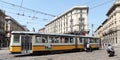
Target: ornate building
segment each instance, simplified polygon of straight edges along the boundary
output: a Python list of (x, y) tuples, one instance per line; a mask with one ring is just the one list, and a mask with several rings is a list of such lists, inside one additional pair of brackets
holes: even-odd
[(45, 33), (45, 28), (41, 28), (40, 30), (39, 28), (39, 32)]
[(2, 45), (4, 38), (5, 31), (4, 33), (4, 26), (5, 18), (4, 20), (5, 16), (4, 11), (0, 10), (0, 48), (3, 44)]
[(5, 32), (5, 37), (4, 44), (6, 44), (8, 46), (10, 42), (10, 35), (12, 34), (9, 34), (13, 31), (29, 31), (26, 27), (26, 26), (19, 24), (16, 20), (9, 16), (6, 16), (5, 19), (5, 26), (4, 24), (5, 28), (4, 26)]
[(0, 11), (0, 47), (4, 47), (9, 45), (10, 39), (10, 35), (11, 31), (29, 31), (26, 27), (18, 23), (16, 20), (9, 16), (6, 16), (5, 12), (1, 10)]
[(96, 33), (95, 31), (96, 36), (100, 37), (103, 41), (104, 42), (105, 41), (109, 43), (112, 43), (114, 45), (120, 45), (120, 0), (116, 0), (115, 2), (109, 10), (106, 15), (107, 15), (107, 19), (103, 22), (101, 26), (99, 26), (99, 27), (96, 31)]
[[(88, 12), (88, 7), (86, 6), (76, 6), (72, 8), (60, 15), (54, 18), (52, 21), (45, 25), (45, 30), (44, 28), (46, 34), (47, 33), (57, 33), (60, 34), (58, 33), (65, 34), (74, 34), (83, 35), (87, 35), (89, 33), (87, 20)], [(42, 29), (41, 29), (39, 30), (44, 30)]]

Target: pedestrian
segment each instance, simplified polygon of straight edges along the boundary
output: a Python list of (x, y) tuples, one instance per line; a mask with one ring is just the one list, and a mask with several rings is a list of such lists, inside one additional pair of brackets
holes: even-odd
[(115, 52), (113, 47), (109, 42), (107, 49), (107, 54), (110, 54), (107, 56), (111, 57), (114, 56)]
[(92, 52), (92, 51), (90, 43), (87, 43), (87, 48), (86, 52)]
[(87, 51), (87, 42), (85, 42), (84, 45), (84, 50)]

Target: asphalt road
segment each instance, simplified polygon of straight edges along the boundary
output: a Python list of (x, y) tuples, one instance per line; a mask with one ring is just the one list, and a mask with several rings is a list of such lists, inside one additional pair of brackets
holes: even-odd
[(115, 56), (113, 57), (108, 57), (108, 55), (105, 49), (95, 50), (92, 52), (84, 52), (86, 51), (80, 52), (72, 52), (66, 53), (56, 54), (42, 55), (16, 55), (10, 54), (9, 50), (8, 49), (4, 49), (0, 50), (0, 60), (120, 60), (120, 47), (118, 46), (119, 47), (115, 47)]

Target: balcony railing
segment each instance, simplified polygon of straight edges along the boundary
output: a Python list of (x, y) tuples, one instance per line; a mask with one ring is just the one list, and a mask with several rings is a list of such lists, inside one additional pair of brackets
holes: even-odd
[(110, 30), (105, 31), (101, 34), (106, 35), (107, 35), (115, 32), (119, 30), (117, 27), (113, 27), (113, 28), (108, 29)]

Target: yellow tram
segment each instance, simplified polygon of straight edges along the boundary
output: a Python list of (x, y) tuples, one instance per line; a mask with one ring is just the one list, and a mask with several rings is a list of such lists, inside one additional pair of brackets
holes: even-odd
[(76, 50), (84, 49), (85, 47), (85, 43), (89, 43), (88, 42), (90, 43), (92, 48), (98, 48), (99, 50), (100, 46), (100, 39), (96, 37), (84, 36), (75, 35), (65, 34), (51, 34), (41, 33), (29, 32), (17, 31), (13, 31), (11, 34), (10, 48), (10, 52), (13, 53), (22, 53), (26, 54), (35, 53), (37, 52), (38, 53), (46, 51), (53, 51), (68, 50), (74, 50), (78, 49)]

